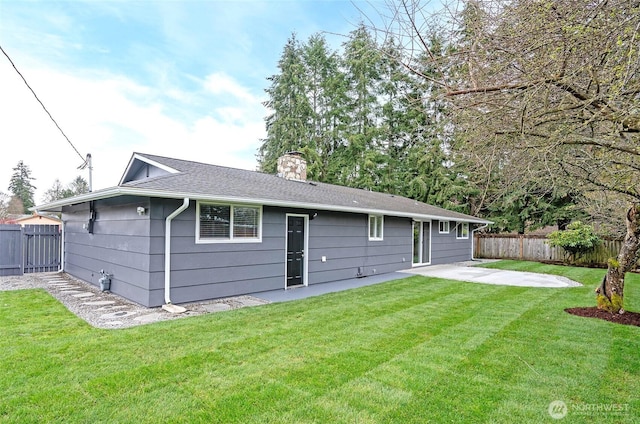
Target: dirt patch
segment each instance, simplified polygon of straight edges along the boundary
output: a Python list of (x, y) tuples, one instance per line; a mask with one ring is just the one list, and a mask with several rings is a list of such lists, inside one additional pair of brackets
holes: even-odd
[(640, 327), (640, 313), (627, 311), (622, 314), (615, 314), (602, 310), (596, 308), (598, 307), (578, 307), (574, 308), (568, 308), (564, 311), (573, 315), (584, 317), (596, 318), (619, 324), (626, 325), (636, 326)]

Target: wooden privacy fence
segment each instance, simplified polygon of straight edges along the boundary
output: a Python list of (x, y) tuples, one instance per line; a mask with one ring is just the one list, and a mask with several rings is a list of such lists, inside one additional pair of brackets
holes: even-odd
[(56, 225), (24, 225), (1, 224), (0, 229), (0, 276), (19, 275), (26, 273), (58, 271), (60, 267), (61, 261), (61, 240), (60, 227)]
[[(535, 235), (515, 235), (484, 234), (475, 236), (474, 245), (474, 257), (480, 258), (511, 259), (527, 260), (545, 262), (565, 262), (566, 252), (560, 247), (553, 247), (548, 244), (545, 236)], [(578, 258), (576, 262), (578, 264), (599, 267), (606, 267), (608, 259), (617, 257), (622, 245), (622, 240), (604, 239), (596, 249)]]

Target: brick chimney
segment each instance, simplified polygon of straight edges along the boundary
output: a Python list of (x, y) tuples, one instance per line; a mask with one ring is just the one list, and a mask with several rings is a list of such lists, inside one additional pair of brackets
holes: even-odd
[(286, 152), (284, 155), (278, 158), (277, 167), (277, 176), (291, 180), (306, 181), (307, 175), (306, 176), (307, 166), (306, 162), (302, 157), (301, 152)]

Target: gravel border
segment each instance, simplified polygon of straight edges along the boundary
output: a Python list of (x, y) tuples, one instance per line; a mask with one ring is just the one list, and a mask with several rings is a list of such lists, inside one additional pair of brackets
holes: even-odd
[(181, 304), (188, 311), (178, 314), (170, 313), (160, 307), (148, 308), (109, 292), (102, 292), (95, 286), (60, 271), (59, 273), (45, 273), (25, 274), (21, 276), (0, 276), (0, 291), (9, 291), (31, 289), (44, 289), (61, 303), (70, 311), (93, 327), (105, 329), (115, 329), (132, 327), (156, 322), (195, 316), (252, 306), (258, 306), (271, 302), (251, 296), (240, 296), (217, 299), (209, 301)]
[[(270, 301), (246, 295), (185, 304), (180, 305), (187, 309), (185, 313), (176, 314), (166, 311), (160, 307), (148, 308), (117, 295), (107, 292), (101, 292), (98, 287), (63, 272), (54, 272), (50, 273), (34, 273), (21, 276), (0, 276), (0, 291), (6, 291), (30, 289), (44, 289), (61, 303), (70, 311), (93, 327), (107, 329), (115, 329), (132, 327), (162, 321), (176, 319), (271, 303)], [(471, 266), (494, 261), (485, 259), (461, 262), (455, 265)]]

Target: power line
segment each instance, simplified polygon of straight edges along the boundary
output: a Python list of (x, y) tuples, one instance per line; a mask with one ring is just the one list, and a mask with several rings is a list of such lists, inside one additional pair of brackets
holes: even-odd
[(38, 97), (34, 90), (33, 90), (24, 77), (18, 69), (12, 60), (2, 47), (0, 45), (0, 49), (9, 61), (15, 70), (22, 79), (26, 85), (40, 104), (49, 117), (58, 129), (80, 158), (85, 162), (85, 157), (83, 157), (52, 116), (43, 103)]

